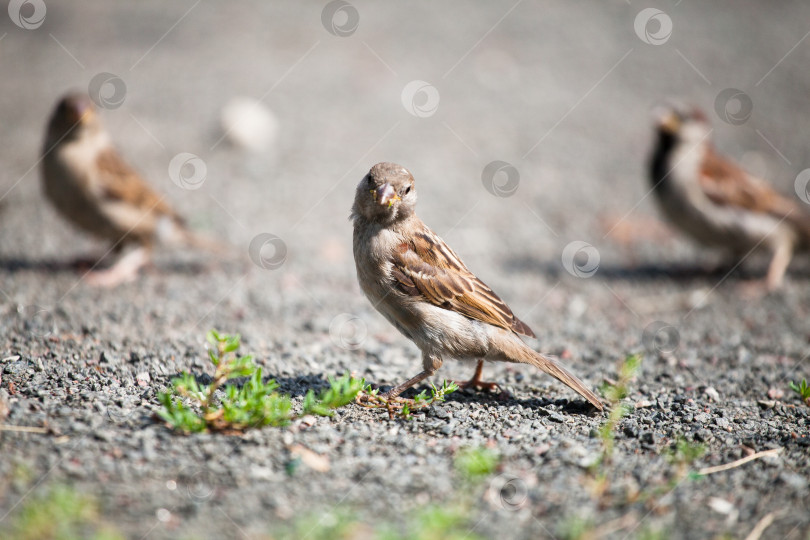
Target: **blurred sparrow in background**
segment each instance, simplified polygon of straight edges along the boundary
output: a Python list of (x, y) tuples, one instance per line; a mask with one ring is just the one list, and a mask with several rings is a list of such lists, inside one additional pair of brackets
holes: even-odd
[(810, 214), (795, 201), (781, 195), (763, 181), (750, 175), (734, 163), (716, 153), (710, 140), (711, 128), (705, 115), (698, 109), (684, 110), (668, 106), (659, 116), (657, 126), (657, 141), (650, 163), (650, 177), (655, 195), (664, 214), (677, 227), (702, 244), (726, 249), (739, 258), (756, 249), (770, 250), (772, 256), (765, 284), (770, 291), (780, 286), (794, 251), (810, 248)]
[(423, 352), (423, 372), (387, 392), (386, 397), (392, 398), (435, 373), (445, 357), (478, 360), (474, 378), (461, 386), (485, 388), (497, 385), (481, 382), (481, 374), (484, 360), (531, 364), (566, 384), (600, 410), (602, 406), (597, 396), (557, 361), (535, 352), (520, 339), (519, 334), (534, 337), (532, 330), (515, 316), (507, 305), (486, 285), (470, 272), (454, 252), (415, 215), (416, 193), (413, 177), (407, 169), (392, 163), (379, 163), (362, 179), (357, 187), (351, 218), (354, 226), (353, 247), (359, 284), (373, 306)]
[(131, 243), (137, 246), (109, 268), (88, 273), (87, 280), (92, 284), (111, 287), (123, 282), (134, 280), (140, 268), (149, 262), (153, 243), (158, 240), (172, 242), (177, 241), (199, 247), (218, 249), (214, 242), (198, 236), (187, 229), (182, 218), (119, 155), (98, 116), (96, 109), (86, 94), (68, 94), (59, 101), (48, 124), (41, 165), (42, 181), (45, 195), (63, 217), (79, 228), (111, 243), (110, 251), (118, 253)]

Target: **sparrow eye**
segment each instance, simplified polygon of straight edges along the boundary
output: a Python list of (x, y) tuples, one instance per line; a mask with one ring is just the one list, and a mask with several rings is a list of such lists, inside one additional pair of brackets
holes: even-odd
[(405, 189), (404, 194), (406, 194), (407, 195), (410, 191), (411, 190), (411, 186), (410, 185)]

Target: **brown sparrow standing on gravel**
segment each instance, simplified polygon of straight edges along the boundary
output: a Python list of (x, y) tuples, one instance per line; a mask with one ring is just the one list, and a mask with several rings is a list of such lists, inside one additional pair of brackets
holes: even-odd
[(109, 269), (91, 272), (88, 276), (89, 283), (104, 286), (114, 286), (121, 282), (132, 281), (140, 268), (149, 262), (152, 246), (155, 240), (177, 240), (194, 245), (207, 243), (187, 230), (182, 218), (121, 158), (101, 123), (93, 104), (87, 95), (69, 93), (59, 101), (48, 124), (41, 165), (42, 181), (45, 195), (63, 217), (81, 229), (112, 244), (111, 251), (120, 251), (125, 245), (134, 244), (136, 248), (122, 257)]
[(478, 360), (474, 378), (462, 386), (493, 387), (493, 383), (483, 383), (480, 378), (484, 360), (531, 364), (563, 382), (601, 410), (602, 406), (597, 396), (557, 361), (535, 352), (520, 339), (519, 334), (534, 337), (532, 330), (515, 316), (506, 304), (468, 269), (453, 251), (415, 215), (416, 194), (413, 175), (406, 169), (394, 163), (377, 163), (360, 182), (357, 188), (351, 216), (354, 225), (353, 248), (359, 284), (373, 306), (422, 351), (424, 371), (386, 393), (390, 399), (435, 373), (446, 357)]
[(734, 163), (716, 153), (709, 139), (711, 128), (704, 114), (696, 109), (685, 111), (669, 107), (659, 119), (657, 127), (657, 143), (650, 162), (650, 171), (653, 190), (663, 212), (674, 225), (704, 245), (729, 249), (734, 255), (744, 255), (757, 248), (769, 249), (772, 256), (766, 280), (767, 287), (772, 290), (780, 287), (794, 250), (810, 248), (810, 215), (794, 201), (779, 194), (763, 181), (750, 175)]

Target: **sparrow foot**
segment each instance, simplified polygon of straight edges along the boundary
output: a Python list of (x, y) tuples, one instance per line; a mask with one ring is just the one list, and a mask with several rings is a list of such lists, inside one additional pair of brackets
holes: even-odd
[(738, 285), (739, 297), (749, 302), (760, 300), (776, 290), (765, 280), (758, 279), (760, 280), (751, 280), (743, 281)]
[(383, 408), (387, 410), (390, 419), (396, 416), (403, 415), (403, 411), (406, 407), (410, 410), (414, 410), (422, 406), (412, 399), (396, 396), (388, 397), (388, 394), (383, 394), (359, 392), (354, 401), (359, 405), (366, 408), (377, 409)]
[(506, 399), (510, 396), (509, 392), (505, 390), (496, 382), (487, 382), (482, 380), (483, 360), (479, 360), (473, 377), (467, 381), (452, 381), (461, 389), (465, 389), (469, 388), (491, 392), (495, 391), (499, 391), (498, 398), (501, 399)]
[(495, 391), (499, 391), (503, 392), (503, 390), (498, 383), (494, 382), (488, 382), (473, 378), (467, 381), (453, 381), (460, 389), (464, 389), (471, 388), (477, 390), (489, 391), (490, 392)]
[(123, 283), (127, 283), (135, 281), (140, 269), (149, 262), (149, 255), (146, 249), (139, 248), (123, 256), (117, 263), (108, 269), (93, 271), (86, 274), (84, 279), (89, 285), (98, 287), (109, 288), (115, 287)]
[(511, 396), (510, 392), (503, 389), (497, 382), (488, 382), (472, 379), (467, 381), (452, 381), (461, 389), (465, 389), (470, 388), (476, 390), (491, 392), (498, 392), (496, 398), (501, 401), (508, 400)]

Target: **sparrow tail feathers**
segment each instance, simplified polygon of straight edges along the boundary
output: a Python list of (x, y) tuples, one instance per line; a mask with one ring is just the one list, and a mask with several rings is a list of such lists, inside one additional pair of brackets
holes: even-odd
[(514, 339), (499, 340), (498, 347), (511, 361), (521, 363), (533, 365), (571, 388), (587, 400), (599, 410), (603, 410), (603, 406), (597, 395), (587, 388), (581, 380), (571, 373), (560, 363), (556, 359), (540, 354), (532, 349), (516, 336), (509, 336)]

